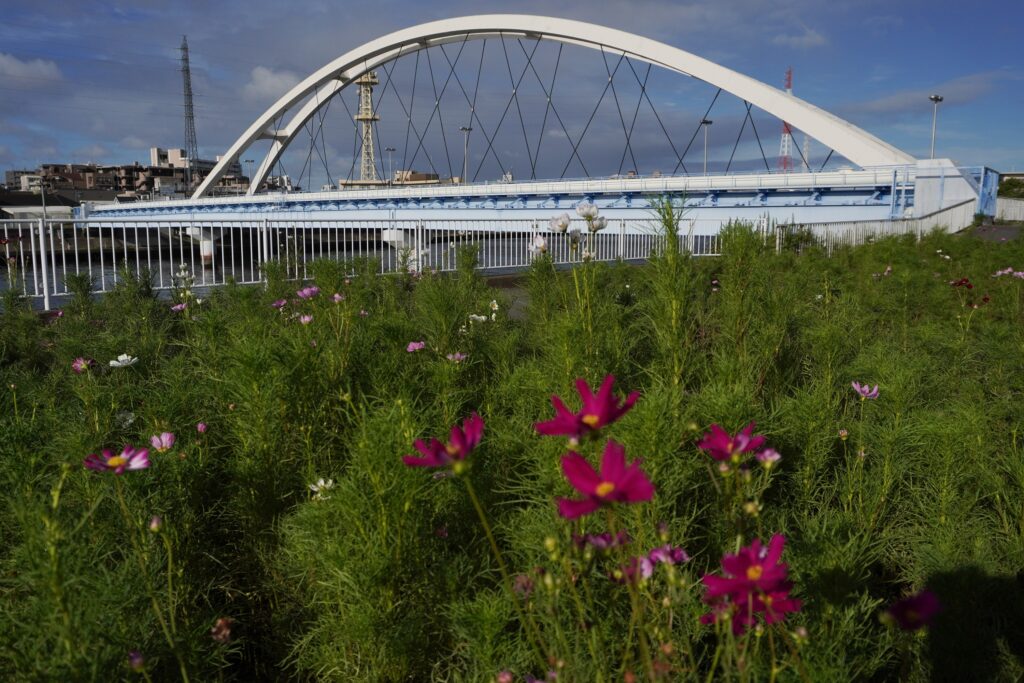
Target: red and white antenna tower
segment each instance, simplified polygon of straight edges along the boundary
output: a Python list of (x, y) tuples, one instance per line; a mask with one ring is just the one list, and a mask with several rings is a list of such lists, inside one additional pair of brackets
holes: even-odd
[[(791, 172), (793, 168), (791, 153), (792, 149), (792, 131), (788, 122), (783, 121), (778, 167), (781, 172)], [(786, 70), (785, 89), (788, 94), (792, 95), (792, 69), (791, 67)]]

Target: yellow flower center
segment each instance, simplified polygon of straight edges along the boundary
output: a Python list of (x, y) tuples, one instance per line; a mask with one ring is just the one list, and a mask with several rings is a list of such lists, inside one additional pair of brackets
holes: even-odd
[(754, 565), (747, 568), (747, 576), (748, 580), (756, 581), (761, 578), (763, 571), (763, 567), (760, 565)]
[(606, 481), (602, 481), (596, 488), (596, 494), (600, 497), (606, 497), (614, 491), (615, 487), (614, 483)]
[(128, 462), (127, 458), (120, 456), (116, 456), (109, 459), (106, 463), (108, 467), (118, 467), (123, 465)]
[(582, 422), (592, 428), (596, 427), (600, 420), (600, 416), (592, 414), (588, 414), (581, 418)]
[(451, 444), (446, 444), (445, 449), (449, 456), (454, 456), (460, 452), (459, 448)]

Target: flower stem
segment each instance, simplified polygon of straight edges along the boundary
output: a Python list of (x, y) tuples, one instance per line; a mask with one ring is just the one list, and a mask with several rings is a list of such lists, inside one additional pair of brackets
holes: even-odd
[(502, 582), (511, 599), (520, 618), (527, 630), (533, 648), (542, 668), (547, 667), (547, 659), (544, 655), (539, 632), (535, 623), (530, 615), (523, 609), (512, 585), (506, 565), (481, 505), (469, 477), (463, 477), (467, 492), (469, 496), (486, 535), (502, 576)]

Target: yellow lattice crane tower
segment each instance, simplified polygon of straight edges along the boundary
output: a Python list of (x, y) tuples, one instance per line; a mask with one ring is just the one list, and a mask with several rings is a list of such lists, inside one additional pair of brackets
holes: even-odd
[(361, 150), (360, 181), (367, 182), (379, 181), (376, 166), (373, 133), (373, 123), (381, 118), (374, 113), (372, 97), (373, 87), (379, 83), (376, 72), (370, 71), (354, 81), (359, 87), (359, 109), (354, 118), (362, 124), (361, 135), (362, 143)]

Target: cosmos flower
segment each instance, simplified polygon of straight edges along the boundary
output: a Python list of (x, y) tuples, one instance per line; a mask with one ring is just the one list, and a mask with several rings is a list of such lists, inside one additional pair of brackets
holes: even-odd
[(413, 353), (425, 349), (426, 347), (425, 341), (414, 341), (407, 344), (406, 351), (409, 353)]
[(336, 293), (332, 296), (332, 300), (336, 303), (340, 303), (346, 300), (346, 298), (344, 294)]
[(270, 305), (276, 309), (282, 309), (287, 303), (287, 299), (278, 299)]
[(198, 424), (197, 422), (196, 428), (198, 433), (202, 434), (206, 433), (207, 429), (207, 424), (203, 422), (199, 422)]
[(602, 216), (598, 216), (589, 221), (588, 222), (588, 227), (591, 232), (595, 233), (607, 227), (607, 218)]
[(773, 448), (768, 448), (758, 452), (755, 456), (756, 460), (766, 469), (771, 469), (775, 464), (781, 460), (781, 454)]
[(120, 354), (116, 360), (109, 361), (109, 365), (116, 368), (127, 367), (134, 365), (138, 361), (138, 357), (133, 357), (128, 354)]
[(231, 631), (234, 621), (231, 617), (222, 617), (217, 619), (214, 626), (210, 630), (211, 637), (216, 643), (225, 644), (229, 642), (231, 638)]
[(155, 435), (151, 437), (151, 446), (158, 452), (163, 453), (171, 449), (175, 442), (175, 434), (168, 432), (164, 432), (159, 435)]
[(485, 322), (489, 319), (486, 316), (474, 314), (470, 314), (468, 317), (471, 322)]
[(600, 472), (596, 471), (580, 454), (572, 451), (562, 458), (563, 473), (571, 486), (584, 495), (583, 499), (558, 498), (557, 502), (560, 515), (568, 520), (592, 513), (603, 506), (615, 503), (635, 503), (650, 500), (654, 494), (654, 486), (640, 468), (641, 459), (635, 460), (627, 466), (624, 447), (609, 439), (603, 453)]
[(148, 527), (152, 533), (159, 533), (162, 528), (162, 517), (155, 515), (151, 517)]
[(862, 385), (855, 381), (850, 383), (854, 390), (861, 398), (861, 400), (870, 399), (877, 399), (879, 395), (879, 388), (877, 384), (871, 389), (867, 384)]
[(83, 465), (87, 468), (99, 472), (106, 472), (110, 471), (117, 475), (121, 475), (125, 471), (146, 469), (150, 466), (147, 448), (137, 449), (127, 444), (119, 455), (114, 455), (110, 449), (104, 449), (100, 455), (91, 454), (83, 460)]
[(934, 617), (941, 611), (942, 607), (936, 595), (929, 590), (925, 589), (916, 594), (895, 602), (883, 615), (883, 621), (888, 621), (897, 625), (901, 630), (914, 631), (929, 625)]
[(466, 359), (467, 355), (460, 352), (456, 352), (451, 354), (447, 354), (446, 358), (451, 361), (455, 363), (460, 363)]
[(785, 543), (785, 537), (776, 533), (765, 548), (758, 538), (734, 555), (725, 554), (722, 559), (722, 576), (707, 574), (701, 579), (707, 589), (703, 599), (713, 610), (701, 618), (702, 623), (708, 624), (731, 619), (733, 633), (740, 634), (756, 623), (755, 616), (762, 613), (766, 623), (771, 624), (782, 620), (788, 612), (800, 611), (801, 602), (788, 596), (793, 585), (787, 580), (788, 566), (779, 562)]
[(595, 204), (585, 201), (576, 206), (576, 213), (582, 218), (588, 221), (592, 221), (598, 217), (598, 209)]
[(302, 325), (306, 325), (310, 324), (313, 320), (313, 315), (304, 314), (299, 317), (299, 321)]
[(448, 443), (444, 443), (433, 437), (429, 444), (420, 439), (414, 443), (414, 447), (421, 453), (422, 457), (411, 455), (403, 456), (403, 462), (410, 467), (451, 467), (457, 472), (463, 468), (465, 459), (477, 446), (481, 440), (484, 428), (484, 422), (476, 412), (464, 421), (462, 426), (455, 425), (451, 429)]
[(319, 478), (316, 483), (309, 485), (309, 489), (313, 492), (313, 500), (326, 500), (330, 497), (324, 494), (328, 491), (334, 486), (333, 479), (327, 479)]
[(581, 549), (589, 546), (599, 550), (607, 550), (630, 543), (631, 539), (626, 531), (621, 530), (614, 536), (608, 532), (597, 534), (587, 534), (583, 535), (573, 534), (572, 539), (573, 543), (576, 547)]
[(571, 222), (571, 219), (568, 213), (562, 213), (562, 214), (551, 218), (549, 222), (549, 226), (554, 233), (565, 233), (568, 229)]
[(533, 240), (530, 248), (530, 252), (536, 254), (542, 254), (547, 252), (548, 247), (546, 239), (541, 235), (536, 235)]
[(674, 547), (667, 543), (665, 546), (658, 547), (651, 550), (648, 555), (648, 559), (653, 563), (662, 563), (671, 565), (682, 564), (691, 560), (688, 554), (682, 547)]
[(128, 666), (135, 672), (142, 672), (145, 666), (144, 658), (140, 651), (136, 650), (128, 652)]
[(184, 311), (187, 307), (186, 301), (181, 303), (177, 304), (170, 307), (170, 310), (174, 312), (180, 312)]
[(304, 300), (308, 300), (311, 299), (319, 294), (320, 290), (317, 286), (307, 286), (297, 291), (296, 293), (298, 297)]
[(756, 422), (751, 422), (742, 430), (732, 437), (719, 424), (713, 424), (698, 445), (699, 449), (707, 451), (714, 460), (725, 463), (726, 462), (738, 463), (745, 453), (757, 451), (765, 441), (765, 437), (761, 435), (753, 435)]
[(565, 435), (577, 441), (584, 436), (616, 421), (631, 409), (639, 397), (639, 392), (633, 391), (620, 405), (616, 396), (612, 393), (614, 375), (607, 375), (596, 394), (592, 393), (585, 380), (581, 378), (576, 380), (577, 390), (582, 400), (581, 410), (577, 413), (569, 411), (561, 399), (554, 395), (550, 398), (556, 413), (554, 419), (544, 422), (535, 423), (535, 428), (539, 433), (547, 435)]
[(78, 357), (71, 364), (72, 371), (76, 374), (81, 374), (91, 368), (96, 366), (96, 362), (92, 359), (82, 357)]

